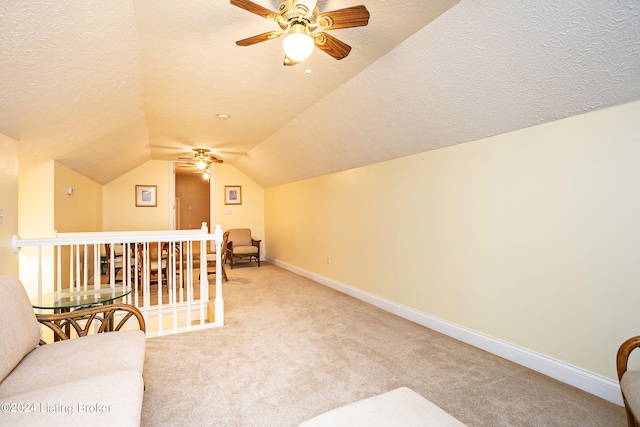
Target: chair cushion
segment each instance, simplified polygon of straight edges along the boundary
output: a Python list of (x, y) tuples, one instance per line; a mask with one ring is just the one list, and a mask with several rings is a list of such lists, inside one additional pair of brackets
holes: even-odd
[(256, 254), (257, 256), (258, 250), (259, 249), (255, 246), (239, 246), (237, 248), (234, 244), (233, 251), (234, 255), (241, 255)]
[(4, 275), (0, 277), (0, 300), (2, 304), (0, 311), (0, 382), (4, 379), (20, 362), (28, 353), (38, 346), (40, 339), (40, 332), (39, 325), (25, 289), (17, 277)]
[(640, 416), (640, 371), (626, 371), (624, 374), (620, 382), (621, 389), (626, 399), (629, 408), (636, 417)]
[(228, 241), (233, 243), (234, 249), (238, 246), (252, 246), (252, 241), (251, 230), (247, 228), (240, 229), (229, 229)]
[(379, 426), (398, 426), (409, 427), (416, 426), (464, 427), (465, 425), (431, 402), (407, 387), (402, 387), (392, 391), (366, 399), (332, 410), (300, 424), (301, 427), (324, 426), (328, 427)]
[(34, 349), (16, 366), (14, 370), (0, 385), (0, 398), (29, 391), (33, 389), (52, 386), (68, 381), (72, 381), (97, 375), (126, 370), (135, 371), (142, 375), (144, 361), (146, 340), (144, 332), (137, 330), (123, 330), (115, 332), (110, 332), (86, 336), (47, 344)]

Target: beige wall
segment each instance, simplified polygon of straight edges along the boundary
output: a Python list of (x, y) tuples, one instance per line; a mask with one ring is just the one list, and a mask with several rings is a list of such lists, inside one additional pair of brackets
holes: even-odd
[(265, 224), (269, 248), (266, 255), (437, 317), (613, 379), (616, 349), (624, 339), (638, 334), (636, 301), (640, 300), (640, 166), (640, 103), (632, 103), (473, 142), (308, 180), (270, 188), (265, 191)]
[(12, 236), (18, 234), (18, 150), (16, 141), (0, 133), (0, 210), (2, 210), (2, 222), (0, 225), (0, 274), (5, 275), (18, 275), (18, 255), (11, 249)]
[[(19, 178), (19, 234), (21, 238), (42, 238), (53, 237), (55, 232), (54, 221), (54, 178), (55, 161), (50, 161), (28, 171), (20, 171)], [(19, 277), (31, 297), (37, 296), (38, 286), (38, 280), (37, 249), (32, 247), (20, 249), (25, 258), (19, 263)], [(53, 252), (51, 248), (44, 248), (42, 255), (42, 270), (43, 292), (53, 291), (54, 283), (54, 263)]]
[[(267, 242), (264, 230), (264, 189), (231, 165), (219, 164), (214, 167), (215, 203), (214, 209), (215, 213), (214, 222), (221, 225), (224, 230), (235, 228), (251, 228), (254, 239), (261, 239), (261, 253), (265, 253)], [(238, 186), (242, 186), (242, 205), (225, 205), (225, 186)]]
[[(170, 206), (169, 184), (173, 176), (173, 172), (168, 161), (151, 160), (122, 176), (110, 182), (103, 186), (103, 231), (131, 231), (154, 230), (166, 230), (170, 228), (169, 207), (173, 205), (173, 195)], [(136, 207), (135, 185), (157, 185), (157, 207)]]
[[(171, 162), (166, 161), (152, 160), (103, 186), (103, 230), (109, 231), (164, 230), (172, 227), (171, 209), (175, 192), (171, 182), (174, 178)], [(224, 229), (244, 227), (251, 228), (255, 238), (264, 239), (264, 189), (231, 165), (218, 164), (213, 167), (212, 183), (214, 195), (211, 208), (214, 213), (212, 223), (221, 225)], [(158, 208), (135, 207), (135, 184), (142, 185), (158, 185)], [(224, 189), (225, 185), (242, 185), (242, 205), (224, 205)], [(263, 252), (265, 247), (265, 241), (263, 240)], [(214, 227), (209, 224), (212, 232)]]
[[(102, 186), (65, 166), (55, 161), (51, 161), (30, 170), (20, 173), (18, 188), (19, 192), (19, 234), (21, 238), (38, 238), (54, 236), (55, 231), (68, 232), (102, 231)], [(37, 293), (37, 249), (25, 247), (22, 251), (24, 258), (19, 264), (19, 275), (30, 296), (35, 297)], [(44, 292), (53, 290), (55, 273), (55, 259), (51, 248), (44, 248), (42, 255), (42, 275)], [(63, 269), (62, 278), (63, 283), (68, 283), (67, 273)], [(74, 187), (74, 195), (67, 195), (67, 187)], [(66, 263), (68, 255), (63, 251), (63, 263)]]
[[(54, 166), (54, 228), (59, 232), (95, 232), (102, 231), (102, 186), (88, 178), (55, 161)], [(73, 194), (69, 195), (66, 191), (69, 187), (73, 188)]]
[(53, 237), (55, 229), (54, 224), (54, 194), (53, 190), (54, 182), (54, 161), (49, 161), (37, 167), (25, 172), (20, 171), (19, 178), (19, 233), (22, 238), (32, 238)]
[[(102, 186), (88, 178), (55, 161), (54, 166), (54, 183), (53, 187), (54, 199), (54, 226), (56, 231), (61, 233), (70, 232), (97, 232), (102, 231)], [(87, 277), (94, 277), (94, 256), (92, 251), (88, 251), (86, 260), (84, 250), (77, 254), (82, 260), (80, 264), (83, 268), (87, 268)], [(61, 273), (62, 287), (68, 287), (70, 280), (68, 269), (64, 268)], [(62, 248), (61, 255), (61, 265), (69, 265), (69, 248)], [(68, 194), (68, 188), (73, 188), (73, 194)], [(80, 270), (81, 277), (86, 273)]]

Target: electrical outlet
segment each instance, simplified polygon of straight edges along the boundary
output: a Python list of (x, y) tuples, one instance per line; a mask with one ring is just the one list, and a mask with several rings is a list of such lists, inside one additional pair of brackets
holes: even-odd
[(0, 209), (0, 224), (4, 223), (3, 222), (4, 217), (3, 210), (4, 209)]
[(327, 256), (326, 260), (327, 264), (330, 264), (331, 261), (330, 256)]

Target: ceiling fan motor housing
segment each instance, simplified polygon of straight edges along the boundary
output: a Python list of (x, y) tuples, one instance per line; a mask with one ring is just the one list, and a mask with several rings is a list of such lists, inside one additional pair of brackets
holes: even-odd
[(319, 11), (314, 0), (285, 0), (278, 6), (278, 12), (283, 18), (283, 24), (292, 23), (291, 20), (301, 20), (308, 23), (315, 21), (319, 13)]

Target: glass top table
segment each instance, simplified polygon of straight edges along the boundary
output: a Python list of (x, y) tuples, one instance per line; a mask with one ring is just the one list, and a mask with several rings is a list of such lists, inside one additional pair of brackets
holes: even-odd
[(65, 310), (108, 303), (128, 295), (132, 292), (132, 288), (128, 286), (115, 286), (113, 288), (106, 284), (98, 289), (91, 285), (87, 289), (71, 290), (66, 289), (59, 292), (55, 291), (42, 295), (41, 299), (37, 298), (31, 299), (32, 308), (44, 309)]

